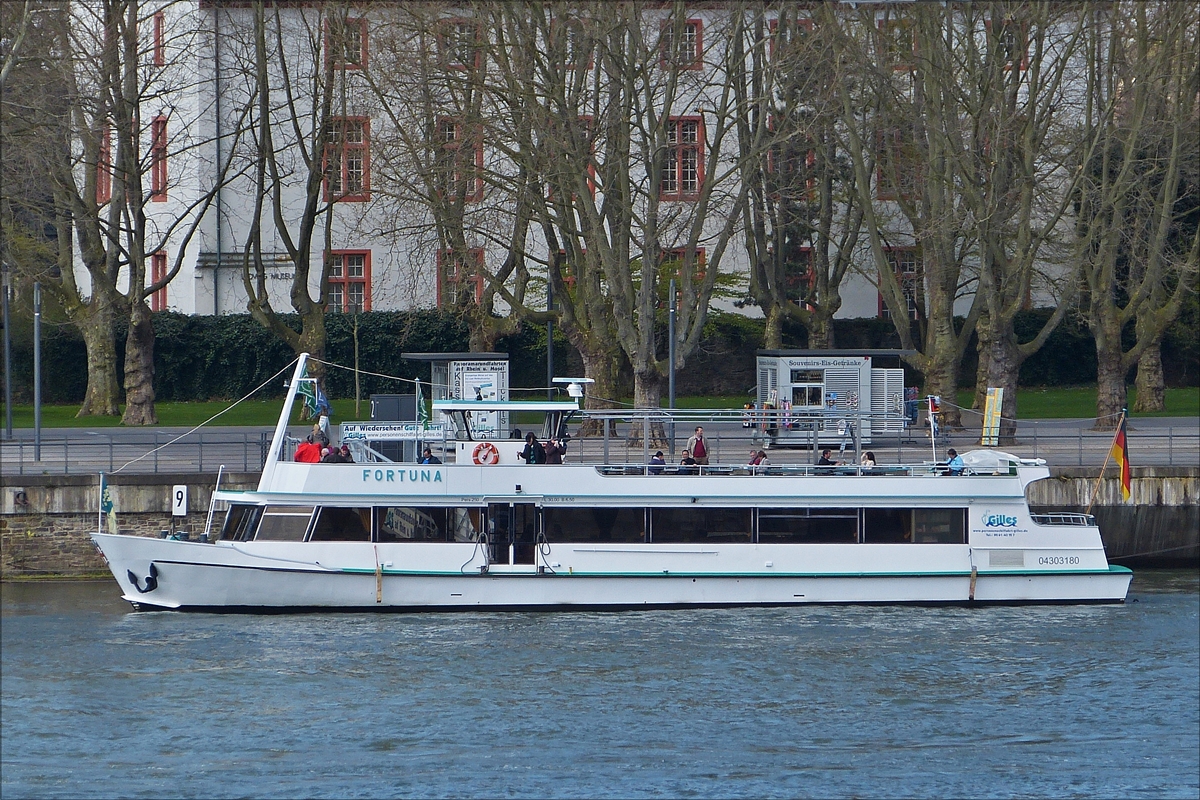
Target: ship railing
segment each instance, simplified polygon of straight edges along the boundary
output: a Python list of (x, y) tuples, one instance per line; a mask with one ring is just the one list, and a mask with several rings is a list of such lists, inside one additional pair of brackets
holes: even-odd
[(762, 466), (740, 465), (686, 465), (670, 464), (664, 465), (620, 463), (594, 465), (598, 473), (607, 476), (728, 476), (732, 475), (773, 477), (836, 476), (873, 476), (877, 477), (896, 476), (924, 476), (945, 474), (945, 467), (932, 464), (910, 465), (880, 465), (873, 467), (798, 465), (794, 464)]
[(1036, 524), (1046, 526), (1079, 526), (1092, 527), (1096, 525), (1095, 517), (1089, 514), (1060, 512), (1060, 513), (1031, 514), (1032, 521)]

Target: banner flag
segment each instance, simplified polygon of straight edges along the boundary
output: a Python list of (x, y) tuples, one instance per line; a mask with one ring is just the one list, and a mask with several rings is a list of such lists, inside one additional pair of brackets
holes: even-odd
[(421, 381), (418, 378), (415, 383), (415, 397), (417, 409), (417, 420), (423, 427), (427, 427), (430, 423), (430, 414), (425, 402)]
[(1129, 502), (1131, 495), (1131, 475), (1128, 454), (1126, 417), (1123, 412), (1111, 447), (1110, 455), (1116, 462), (1120, 475), (1120, 486), (1123, 502)]
[(307, 412), (306, 417), (315, 417), (322, 413), (332, 416), (333, 412), (332, 406), (315, 379), (308, 377), (307, 363), (297, 388), (297, 393), (303, 397), (304, 406)]
[(115, 534), (118, 532), (115, 509), (110, 488), (107, 482), (105, 474), (101, 471), (100, 476), (100, 511), (101, 517), (107, 519), (107, 525), (110, 533)]
[(1004, 391), (1003, 387), (995, 388), (990, 386), (987, 390), (981, 440), (981, 446), (997, 446), (999, 442), (999, 435)]

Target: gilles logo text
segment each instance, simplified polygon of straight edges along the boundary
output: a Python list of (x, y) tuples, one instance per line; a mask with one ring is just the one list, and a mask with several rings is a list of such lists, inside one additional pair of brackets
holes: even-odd
[(1014, 516), (985, 512), (982, 519), (983, 526), (991, 528), (998, 527), (1015, 527), (1018, 519)]

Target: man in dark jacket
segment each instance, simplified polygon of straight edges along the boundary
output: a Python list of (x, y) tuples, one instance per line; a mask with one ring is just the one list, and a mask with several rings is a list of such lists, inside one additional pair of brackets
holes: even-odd
[(517, 455), (525, 460), (527, 464), (542, 464), (546, 463), (546, 453), (545, 449), (537, 439), (534, 433), (531, 432), (526, 435), (525, 443), (525, 447), (522, 452)]

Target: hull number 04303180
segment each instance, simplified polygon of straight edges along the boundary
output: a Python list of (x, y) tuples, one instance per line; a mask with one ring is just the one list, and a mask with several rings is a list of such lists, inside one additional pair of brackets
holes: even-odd
[(1038, 559), (1039, 565), (1059, 565), (1074, 566), (1080, 563), (1079, 557), (1073, 556), (1043, 556)]

